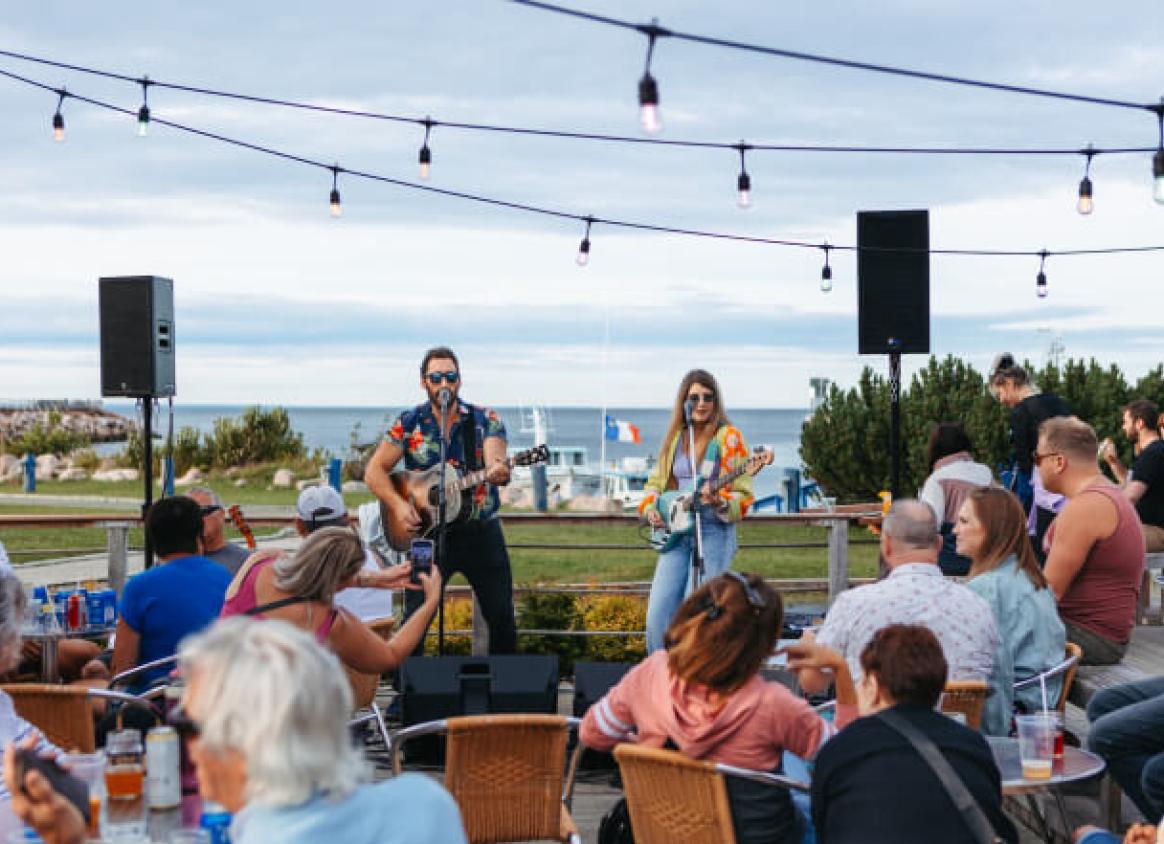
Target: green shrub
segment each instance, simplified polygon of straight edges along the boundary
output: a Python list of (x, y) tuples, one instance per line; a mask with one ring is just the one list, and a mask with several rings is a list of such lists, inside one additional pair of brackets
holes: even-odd
[[(518, 627), (522, 629), (538, 629), (572, 631), (582, 627), (577, 602), (573, 594), (559, 593), (534, 593), (526, 596), (517, 612)], [(559, 672), (563, 675), (572, 675), (574, 662), (583, 655), (586, 645), (584, 636), (562, 636), (522, 635), (519, 643), (521, 652), (531, 654), (556, 654), (559, 659)]]
[(580, 602), (583, 627), (587, 630), (613, 630), (639, 633), (644, 635), (628, 636), (586, 636), (586, 658), (595, 661), (638, 662), (646, 656), (645, 628), (646, 614), (645, 599), (634, 595), (597, 595), (584, 597)]

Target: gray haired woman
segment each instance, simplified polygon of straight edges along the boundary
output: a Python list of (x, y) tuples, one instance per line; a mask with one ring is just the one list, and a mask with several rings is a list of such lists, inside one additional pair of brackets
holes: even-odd
[[(20, 660), (21, 652), (21, 632), (27, 599), (22, 585), (15, 575), (9, 572), (0, 572), (0, 675), (15, 669)], [(56, 752), (55, 748), (37, 734), (34, 727), (16, 713), (12, 699), (0, 690), (0, 751), (19, 742), (24, 742), (42, 752)], [(20, 828), (20, 823), (13, 814), (10, 794), (5, 784), (0, 783), (0, 835), (6, 836), (8, 831)]]
[(361, 572), (365, 558), (364, 545), (354, 530), (344, 527), (326, 527), (313, 532), (293, 555), (278, 551), (261, 552), (251, 556), (229, 587), (221, 616), (243, 615), (283, 620), (315, 635), (317, 641), (333, 650), (343, 663), (361, 673), (378, 674), (397, 668), (419, 644), (436, 609), (441, 590), (439, 570), (418, 576), (425, 598), (421, 610), (413, 614), (387, 643), (349, 612), (334, 605), (335, 593), (352, 585), (367, 588), (418, 588), (409, 582), (410, 564), (395, 566), (376, 573)]
[[(374, 784), (365, 783), (368, 772), (346, 729), (346, 714), (351, 708), (350, 688), (335, 656), (315, 643), (310, 635), (285, 623), (251, 624), (241, 619), (227, 619), (183, 643), (179, 655), (181, 670), (188, 679), (182, 705), (172, 720), (188, 744), (204, 799), (218, 802), (234, 815), (230, 839), (236, 844), (316, 844), (327, 839), (352, 844), (466, 844), (458, 808), (450, 795), (432, 779), (418, 774), (407, 774)], [(15, 810), (49, 840), (65, 844), (84, 841), (82, 820), (36, 775), (30, 773), (25, 795), (17, 798)], [(11, 778), (14, 773), (10, 755), (5, 758), (5, 776)]]

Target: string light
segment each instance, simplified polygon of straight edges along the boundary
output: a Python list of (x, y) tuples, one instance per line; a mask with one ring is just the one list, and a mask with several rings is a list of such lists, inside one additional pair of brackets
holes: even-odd
[(826, 241), (822, 247), (825, 256), (824, 265), (821, 272), (821, 280), (820, 287), (821, 291), (827, 293), (831, 291), (833, 286), (832, 281), (832, 270), (829, 261), (829, 254), (831, 248)]
[(333, 185), (329, 196), (330, 213), (333, 218), (338, 218), (342, 215), (342, 210), (340, 193), (338, 189), (338, 176), (341, 170), (338, 163), (330, 168), (333, 175)]
[(149, 86), (152, 84), (148, 76), (144, 76), (139, 80), (142, 90), (143, 102), (138, 111), (137, 120), (137, 135), (144, 138), (147, 134), (151, 116), (148, 104), (148, 94)]
[(638, 85), (640, 112), (640, 123), (643, 130), (650, 134), (657, 134), (662, 128), (662, 121), (659, 112), (659, 94), (657, 82), (651, 74), (650, 68), (656, 37), (668, 35), (668, 31), (658, 26), (656, 18), (651, 24), (639, 27), (640, 31), (648, 37), (648, 43), (644, 73)]
[(431, 161), (432, 160), (431, 153), (428, 143), (433, 123), (430, 117), (426, 117), (423, 123), (425, 127), (424, 141), (418, 155), (419, 169), (419, 175), (422, 180), (428, 180), (430, 175)]
[(1153, 158), (1153, 198), (1157, 203), (1164, 204), (1164, 98), (1162, 98), (1161, 103), (1154, 107), (1159, 123), (1159, 136), (1158, 147)]
[(586, 224), (584, 236), (580, 243), (578, 252), (575, 259), (578, 266), (583, 267), (588, 266), (591, 243), (589, 237), (593, 218), (588, 216), (585, 219)]
[(751, 205), (751, 182), (750, 177), (746, 170), (745, 156), (746, 152), (750, 148), (742, 139), (736, 147), (739, 153), (740, 159), (740, 172), (737, 181), (737, 188), (738, 192), (737, 201), (738, 206), (742, 209), (748, 209)]
[(1039, 254), (1040, 258), (1040, 267), (1036, 279), (1036, 293), (1039, 298), (1046, 298), (1048, 293), (1047, 286), (1047, 278), (1045, 272), (1045, 261), (1049, 254), (1047, 250), (1043, 249)]
[(1086, 157), (1085, 174), (1079, 185), (1077, 208), (1078, 213), (1082, 215), (1090, 215), (1094, 210), (1092, 182), (1089, 177), (1094, 150), (1090, 144), (1084, 152)]
[(58, 93), (59, 98), (57, 107), (52, 119), (52, 132), (54, 141), (61, 142), (65, 140), (65, 123), (62, 111), (62, 106), (65, 99), (68, 95), (66, 89), (60, 89)]

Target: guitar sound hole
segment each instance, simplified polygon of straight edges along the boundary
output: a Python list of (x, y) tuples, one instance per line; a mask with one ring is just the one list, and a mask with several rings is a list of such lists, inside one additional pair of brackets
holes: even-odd
[(428, 490), (428, 502), (431, 508), (435, 508), (439, 505), (439, 491), (436, 484)]

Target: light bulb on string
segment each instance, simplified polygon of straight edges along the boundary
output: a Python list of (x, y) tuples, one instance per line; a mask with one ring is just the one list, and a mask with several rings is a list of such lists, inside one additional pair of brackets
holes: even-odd
[(1045, 261), (1049, 254), (1046, 250), (1040, 251), (1040, 267), (1036, 279), (1036, 293), (1039, 298), (1046, 298), (1048, 294), (1047, 279), (1045, 272)]
[(580, 243), (578, 252), (575, 259), (577, 265), (583, 267), (588, 266), (591, 243), (589, 238), (593, 217), (586, 217), (586, 226), (584, 236)]
[(831, 291), (833, 286), (832, 279), (832, 270), (829, 263), (830, 247), (827, 242), (821, 247), (824, 253), (825, 259), (824, 265), (821, 271), (821, 280), (820, 287), (821, 291), (827, 293)]
[(142, 88), (143, 98), (143, 102), (138, 112), (137, 119), (137, 133), (138, 137), (145, 137), (148, 132), (148, 128), (151, 117), (151, 113), (148, 104), (148, 93), (149, 87), (152, 83), (146, 75), (139, 82)]
[(1089, 176), (1091, 163), (1095, 152), (1090, 143), (1088, 147), (1083, 153), (1086, 157), (1085, 174), (1079, 185), (1077, 208), (1078, 213), (1082, 215), (1089, 215), (1094, 211), (1093, 192), (1093, 186)]
[(57, 107), (52, 119), (52, 132), (54, 141), (61, 142), (65, 140), (65, 123), (62, 111), (62, 106), (65, 99), (68, 94), (63, 88), (58, 93), (59, 98)]
[(333, 218), (339, 218), (342, 213), (342, 206), (340, 194), (338, 187), (338, 176), (341, 169), (337, 163), (331, 168), (333, 175), (333, 184), (329, 198), (330, 213)]
[(640, 109), (640, 123), (643, 130), (650, 134), (655, 134), (662, 130), (662, 121), (659, 111), (659, 95), (658, 84), (649, 71), (656, 38), (662, 35), (670, 35), (668, 31), (657, 26), (657, 18), (649, 25), (637, 27), (648, 39), (648, 45), (644, 73), (638, 84), (638, 90)]
[(746, 151), (751, 148), (742, 140), (736, 147), (740, 156), (740, 172), (737, 181), (737, 204), (742, 209), (746, 209), (750, 207), (752, 203), (751, 198), (751, 184), (750, 175), (747, 173), (745, 159)]
[(432, 157), (428, 143), (433, 122), (428, 116), (424, 121), (425, 129), (424, 141), (418, 153), (419, 175), (422, 180), (429, 180)]

